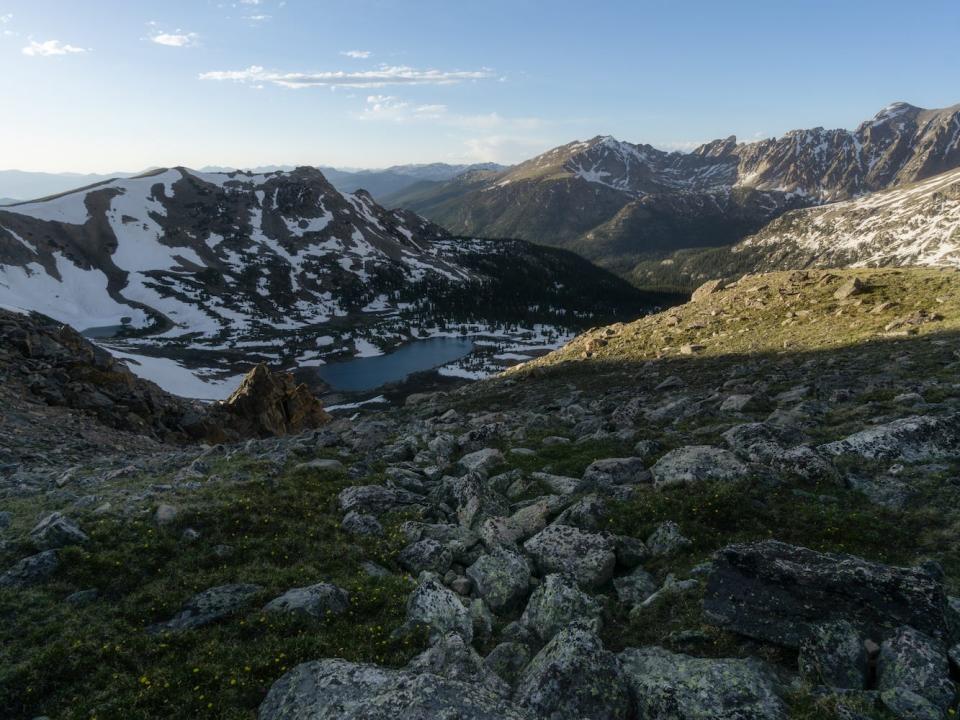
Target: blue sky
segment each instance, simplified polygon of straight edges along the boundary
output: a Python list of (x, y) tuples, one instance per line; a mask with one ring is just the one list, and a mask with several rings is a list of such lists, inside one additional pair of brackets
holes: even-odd
[(556, 145), (601, 134), (683, 150), (703, 141), (731, 134), (747, 139), (776, 135), (798, 126), (852, 127), (894, 100), (935, 108), (960, 103), (960, 4), (955, 0), (672, 1), (464, 0), (190, 0), (0, 0), (0, 168), (96, 172), (174, 165), (322, 164), (374, 168), (402, 162), (516, 162)]

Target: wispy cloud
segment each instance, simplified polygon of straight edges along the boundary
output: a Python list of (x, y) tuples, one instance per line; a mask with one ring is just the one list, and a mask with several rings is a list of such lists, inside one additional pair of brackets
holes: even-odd
[(412, 120), (436, 120), (445, 117), (447, 112), (447, 106), (440, 104), (429, 104), (417, 105), (406, 102), (394, 96), (380, 95), (371, 95), (366, 98), (366, 106), (358, 117), (363, 120), (388, 120), (396, 122), (404, 122)]
[(371, 57), (373, 53), (367, 50), (349, 50), (347, 51), (341, 51), (341, 55), (352, 58), (357, 59), (367, 59)]
[(298, 72), (281, 73), (267, 70), (260, 66), (252, 66), (243, 70), (206, 72), (199, 75), (200, 80), (229, 81), (258, 85), (267, 83), (288, 88), (329, 87), (377, 88), (393, 85), (449, 85), (471, 80), (480, 80), (493, 77), (492, 71), (485, 69), (474, 71), (460, 71), (420, 70), (404, 66), (382, 66), (375, 70), (359, 72), (348, 71)]
[(7, 13), (5, 14), (0, 14), (0, 35), (7, 36), (12, 36), (16, 34), (15, 32), (7, 27), (10, 24), (14, 17), (12, 13)]
[(170, 47), (188, 47), (197, 46), (200, 37), (195, 33), (189, 32), (184, 32), (179, 29), (173, 33), (156, 33), (149, 38), (153, 43)]
[(22, 54), (29, 56), (55, 56), (86, 53), (88, 49), (67, 44), (57, 40), (49, 40), (42, 42), (32, 41), (26, 47), (22, 48)]
[(272, 16), (267, 14), (255, 14), (253, 15), (247, 15), (243, 16), (243, 19), (251, 23), (258, 24), (270, 20)]

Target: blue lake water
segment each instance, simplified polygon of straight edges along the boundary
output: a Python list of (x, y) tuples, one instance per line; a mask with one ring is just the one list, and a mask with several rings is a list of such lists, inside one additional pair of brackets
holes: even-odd
[(411, 374), (436, 368), (464, 357), (474, 350), (474, 344), (470, 339), (450, 338), (432, 338), (413, 342), (385, 355), (352, 359), (316, 367), (317, 374), (335, 390), (349, 392), (372, 390), (387, 384), (401, 381)]
[(81, 331), (81, 335), (87, 338), (94, 339), (112, 338), (124, 330), (126, 326), (122, 325), (111, 325), (107, 326), (90, 327)]

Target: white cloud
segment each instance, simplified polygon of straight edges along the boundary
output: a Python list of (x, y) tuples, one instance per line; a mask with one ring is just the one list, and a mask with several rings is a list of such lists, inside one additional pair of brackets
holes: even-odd
[(466, 139), (465, 145), (466, 149), (464, 156), (465, 160), (473, 162), (496, 162), (506, 164), (511, 164), (533, 156), (542, 152), (549, 147), (549, 143), (540, 138), (498, 134)]
[(469, 80), (487, 79), (494, 75), (490, 70), (460, 71), (419, 70), (405, 66), (383, 66), (378, 69), (360, 72), (348, 71), (304, 72), (280, 73), (266, 70), (261, 66), (252, 66), (244, 70), (232, 71), (212, 71), (199, 74), (199, 80), (231, 81), (254, 84), (271, 84), (295, 89), (311, 87), (364, 87), (373, 88), (394, 85), (443, 85), (454, 84)]
[(0, 14), (0, 24), (6, 24), (10, 22), (13, 18), (13, 13), (8, 13), (6, 14)]
[(388, 120), (396, 122), (403, 122), (415, 120), (440, 120), (447, 114), (447, 106), (440, 104), (413, 105), (394, 96), (380, 95), (371, 95), (366, 98), (366, 107), (358, 117), (363, 120)]
[(262, 4), (262, 0), (239, 0), (241, 4), (246, 5), (252, 5), (254, 6)]
[(351, 50), (347, 51), (343, 51), (340, 53), (341, 55), (356, 59), (367, 59), (371, 57), (373, 53), (371, 51), (363, 50)]
[(262, 14), (257, 14), (255, 15), (249, 15), (243, 16), (243, 19), (249, 22), (253, 23), (257, 23), (264, 22), (271, 19), (272, 15)]
[(179, 30), (173, 33), (158, 33), (151, 36), (150, 39), (153, 43), (170, 47), (192, 47), (198, 45), (198, 34), (189, 32), (185, 33)]
[(85, 53), (88, 49), (62, 43), (58, 40), (49, 40), (43, 42), (31, 41), (30, 44), (22, 49), (23, 54), (29, 56), (54, 56)]

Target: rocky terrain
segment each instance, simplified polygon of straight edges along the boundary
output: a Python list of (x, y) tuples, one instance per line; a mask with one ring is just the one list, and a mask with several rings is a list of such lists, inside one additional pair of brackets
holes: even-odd
[(321, 428), (285, 437), (177, 448), (153, 445), (73, 459), (67, 453), (24, 457), (0, 479), (0, 707), (12, 718), (214, 717), (280, 720), (323, 718), (546, 718), (726, 720), (945, 718), (953, 715), (960, 648), (960, 553), (957, 546), (960, 455), (960, 273), (933, 269), (779, 272), (704, 285), (686, 305), (632, 322), (593, 329), (560, 350), (495, 378), (446, 392), (410, 396), (405, 406), (336, 419)]
[(626, 274), (638, 261), (659, 258), (679, 249), (732, 244), (759, 230), (770, 221), (792, 209), (843, 200), (929, 178), (960, 166), (960, 106), (928, 111), (905, 103), (893, 103), (853, 130), (799, 129), (777, 138), (739, 144), (734, 137), (712, 141), (688, 153), (662, 151), (645, 144), (637, 145), (603, 136), (558, 147), (526, 162), (498, 172), (476, 171), (433, 185), (416, 185), (383, 199), (385, 204), (405, 206), (459, 233), (489, 237), (515, 237), (570, 249)]
[(518, 242), (458, 238), (408, 211), (382, 209), (366, 192), (339, 193), (316, 168), (262, 174), (202, 173), (175, 167), (101, 183), (49, 198), (0, 209), (0, 306), (42, 312), (97, 338), (118, 356), (134, 360), (133, 370), (182, 395), (222, 400), (252, 363), (265, 362), (282, 369), (316, 366), (342, 357), (375, 355), (415, 338), (486, 334), (515, 343), (536, 334), (534, 345), (618, 315), (633, 315), (658, 302), (658, 297), (638, 290), (571, 254)]

